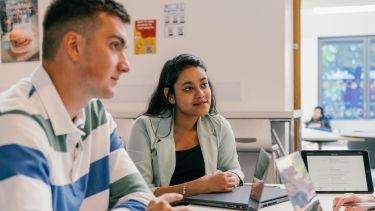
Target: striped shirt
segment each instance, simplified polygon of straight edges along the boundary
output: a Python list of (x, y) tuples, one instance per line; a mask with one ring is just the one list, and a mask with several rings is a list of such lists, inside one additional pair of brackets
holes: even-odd
[(153, 197), (140, 174), (126, 152), (117, 132), (115, 124), (110, 114), (106, 112), (101, 101), (92, 99), (72, 122), (55, 87), (45, 70), (40, 66), (28, 79), (24, 79), (4, 92), (0, 94), (0, 210), (91, 210), (144, 210), (149, 200)]

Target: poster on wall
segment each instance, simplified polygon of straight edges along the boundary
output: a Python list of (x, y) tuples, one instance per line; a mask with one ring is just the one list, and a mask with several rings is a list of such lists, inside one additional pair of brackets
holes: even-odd
[(164, 26), (165, 37), (168, 38), (176, 38), (185, 36), (185, 4), (183, 3), (175, 3), (171, 4), (165, 4), (164, 7)]
[(156, 54), (156, 20), (154, 19), (148, 19), (144, 20), (136, 20), (135, 22), (134, 39), (134, 52), (136, 55), (143, 54)]
[(1, 37), (1, 62), (6, 63), (30, 61), (39, 61), (39, 47), (38, 24), (38, 0), (0, 0)]

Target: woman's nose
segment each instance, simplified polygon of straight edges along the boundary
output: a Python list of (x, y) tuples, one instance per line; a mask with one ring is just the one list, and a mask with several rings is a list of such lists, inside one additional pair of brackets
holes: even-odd
[(197, 88), (199, 89), (195, 89), (197, 90), (196, 95), (197, 98), (200, 98), (204, 96), (204, 92), (201, 88)]

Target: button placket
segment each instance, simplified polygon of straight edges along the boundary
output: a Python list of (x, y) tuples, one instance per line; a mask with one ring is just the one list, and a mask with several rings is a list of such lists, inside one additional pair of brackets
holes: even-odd
[(71, 141), (73, 145), (73, 152), (71, 172), (71, 178), (74, 185), (72, 185), (73, 193), (76, 198), (82, 192), (82, 188), (80, 183), (75, 183), (80, 177), (79, 173), (80, 171), (80, 167), (83, 154), (83, 145), (81, 137), (81, 134), (77, 133), (71, 135)]

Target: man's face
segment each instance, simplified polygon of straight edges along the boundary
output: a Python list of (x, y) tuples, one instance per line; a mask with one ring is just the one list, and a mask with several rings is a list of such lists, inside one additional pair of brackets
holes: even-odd
[(174, 102), (172, 102), (176, 104), (176, 114), (178, 113), (185, 116), (192, 116), (196, 117), (204, 115), (208, 113), (211, 103), (211, 90), (209, 86), (206, 72), (202, 69), (198, 67), (191, 67), (182, 71), (177, 80), (174, 86), (175, 93), (174, 98)]
[(117, 17), (103, 13), (99, 15), (99, 17), (102, 23), (90, 38), (87, 39), (82, 49), (82, 57), (80, 71), (80, 75), (82, 83), (82, 87), (89, 96), (95, 98), (112, 98), (115, 92), (115, 87), (123, 72), (128, 72), (130, 67), (126, 57), (125, 50), (127, 47), (127, 43), (128, 39), (126, 33), (125, 24)]

